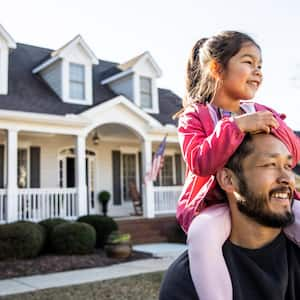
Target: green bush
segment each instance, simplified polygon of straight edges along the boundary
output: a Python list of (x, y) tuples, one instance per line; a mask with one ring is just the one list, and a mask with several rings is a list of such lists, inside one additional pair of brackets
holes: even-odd
[(55, 253), (62, 254), (84, 254), (93, 253), (96, 242), (96, 233), (94, 228), (88, 224), (77, 222), (72, 223), (68, 223), (57, 225), (53, 230), (51, 234), (51, 246)]
[(52, 250), (51, 248), (50, 237), (54, 228), (58, 225), (68, 223), (70, 222), (66, 220), (61, 218), (57, 218), (49, 219), (51, 218), (47, 219), (46, 219), (38, 223), (44, 228), (45, 234), (45, 238), (44, 249), (43, 247), (44, 252), (51, 252)]
[(19, 221), (21, 222), (15, 222), (13, 223), (0, 225), (0, 259), (17, 258), (15, 259), (26, 258), (32, 258), (37, 256), (40, 252), (42, 250), (45, 239), (45, 235), (43, 229), (40, 225), (35, 223), (29, 222)]
[(83, 222), (89, 224), (95, 228), (97, 236), (96, 244), (96, 247), (103, 248), (106, 242), (109, 235), (114, 231), (118, 230), (118, 226), (116, 222), (111, 218), (106, 216), (98, 215), (86, 215), (88, 216), (83, 216), (79, 218), (78, 217), (78, 222)]

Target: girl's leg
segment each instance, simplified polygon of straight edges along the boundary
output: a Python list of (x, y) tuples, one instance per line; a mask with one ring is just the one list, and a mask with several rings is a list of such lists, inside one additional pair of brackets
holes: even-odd
[(190, 269), (193, 282), (198, 295), (201, 300), (232, 300), (232, 288), (231, 279), (223, 256), (222, 249), (223, 244), (230, 235), (231, 227), (230, 215), (228, 205), (224, 204), (212, 206), (206, 209), (193, 220), (188, 231), (188, 250), (190, 265)]
[(295, 220), (292, 225), (287, 226), (284, 230), (284, 232), (288, 238), (298, 245), (300, 248), (300, 201), (298, 200), (294, 200), (293, 207), (293, 211), (295, 216)]

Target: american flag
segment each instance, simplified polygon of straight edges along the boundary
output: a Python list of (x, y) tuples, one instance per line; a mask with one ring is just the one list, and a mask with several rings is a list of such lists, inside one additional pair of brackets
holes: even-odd
[(159, 146), (153, 158), (152, 165), (150, 172), (147, 173), (145, 177), (145, 182), (150, 181), (155, 181), (157, 177), (159, 172), (163, 165), (163, 157), (166, 145), (166, 142), (167, 136), (166, 134)]

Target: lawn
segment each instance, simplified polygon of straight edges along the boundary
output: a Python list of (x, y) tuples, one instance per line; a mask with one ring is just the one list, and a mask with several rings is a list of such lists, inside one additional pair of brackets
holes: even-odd
[(144, 274), (122, 278), (73, 286), (41, 290), (34, 292), (8, 296), (7, 296), (0, 299), (13, 300), (97, 300), (153, 300), (157, 300), (158, 298), (161, 281), (163, 276), (163, 272), (152, 273)]

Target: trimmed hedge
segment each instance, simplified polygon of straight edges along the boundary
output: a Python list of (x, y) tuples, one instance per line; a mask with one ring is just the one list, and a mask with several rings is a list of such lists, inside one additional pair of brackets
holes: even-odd
[(24, 258), (32, 258), (38, 256), (42, 249), (45, 239), (45, 234), (43, 228), (38, 224), (31, 222), (27, 222), (22, 221), (18, 222), (13, 223), (0, 225), (0, 259), (4, 259), (13, 258), (17, 259)]
[(61, 218), (56, 218), (50, 219), (46, 219), (38, 223), (44, 228), (45, 234), (44, 252), (48, 252), (48, 253), (52, 251), (51, 246), (50, 239), (53, 229), (57, 226), (61, 224), (69, 223), (70, 222), (66, 220)]
[(83, 216), (77, 219), (78, 222), (83, 222), (89, 224), (95, 228), (97, 237), (96, 242), (96, 247), (99, 248), (103, 248), (106, 242), (108, 237), (113, 231), (117, 231), (118, 230), (118, 226), (116, 222), (111, 218), (106, 216), (98, 215), (86, 215), (88, 216)]
[(88, 224), (84, 223), (76, 222), (74, 223), (66, 223), (58, 225), (54, 228), (51, 234), (50, 241), (51, 239), (51, 246), (55, 253), (62, 254), (84, 254), (93, 253), (96, 242), (96, 233), (94, 228)]

